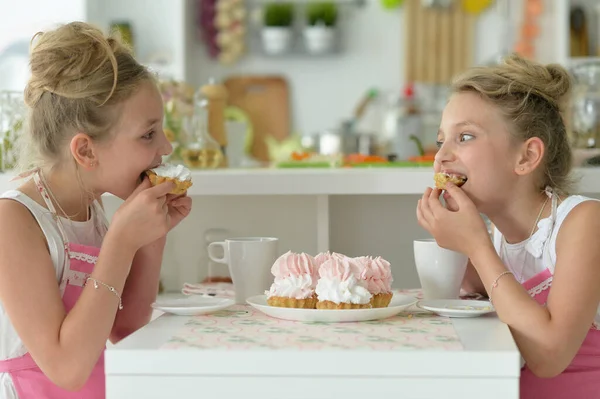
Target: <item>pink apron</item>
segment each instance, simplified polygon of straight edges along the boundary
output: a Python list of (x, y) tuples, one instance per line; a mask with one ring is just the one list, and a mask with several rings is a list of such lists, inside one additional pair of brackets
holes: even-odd
[[(104, 354), (101, 355), (84, 387), (76, 392), (64, 390), (50, 381), (36, 364), (32, 357), (28, 353), (20, 357), (0, 361), (0, 372), (9, 373), (17, 393), (20, 399), (105, 399)], [(87, 278), (92, 272), (101, 248), (72, 243), (68, 241), (64, 229), (46, 189), (38, 173), (33, 176), (38, 189), (56, 220), (63, 239), (65, 252), (65, 262), (60, 287), (63, 303), (67, 312), (73, 308), (83, 289)], [(104, 235), (107, 227), (104, 223), (99, 221), (98, 214), (103, 211), (99, 206), (95, 206), (95, 210), (91, 216), (96, 218), (95, 223), (99, 234)]]
[[(536, 377), (526, 365), (521, 371), (520, 388), (520, 398), (525, 399), (560, 399), (583, 398), (587, 399), (600, 398), (600, 331), (592, 325), (581, 347), (570, 365), (559, 376), (547, 379)], [(531, 296), (541, 305), (545, 305), (548, 297), (553, 277), (551, 271), (547, 269), (523, 283), (524, 288), (528, 290)]]

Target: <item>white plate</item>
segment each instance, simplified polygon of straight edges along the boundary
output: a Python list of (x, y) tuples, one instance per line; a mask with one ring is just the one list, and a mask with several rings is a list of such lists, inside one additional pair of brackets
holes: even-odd
[(227, 308), (235, 304), (233, 299), (194, 295), (192, 296), (181, 298), (170, 298), (160, 299), (153, 303), (152, 307), (157, 310), (177, 315), (185, 315), (185, 316), (206, 314)]
[(385, 308), (333, 310), (325, 309), (306, 309), (274, 307), (267, 304), (265, 295), (259, 295), (248, 298), (247, 303), (267, 315), (276, 318), (295, 321), (314, 322), (353, 322), (375, 320), (382, 319), (394, 316), (417, 302), (415, 298), (411, 296), (394, 293), (393, 297), (389, 306)]
[(457, 299), (455, 300), (422, 300), (417, 303), (418, 307), (435, 313), (441, 316), (450, 317), (475, 317), (496, 311), (495, 310), (489, 301), (471, 300), (463, 300)]

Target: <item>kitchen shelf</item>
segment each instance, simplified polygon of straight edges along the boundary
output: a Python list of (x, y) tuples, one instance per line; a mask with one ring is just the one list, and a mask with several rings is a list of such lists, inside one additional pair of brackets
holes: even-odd
[[(192, 172), (193, 185), (187, 193), (192, 196), (268, 195), (314, 195), (318, 196), (339, 195), (420, 195), (433, 184), (433, 169), (425, 167), (415, 168), (330, 169), (228, 169)], [(600, 168), (577, 168), (574, 175), (579, 179), (578, 192), (589, 194), (600, 194)], [(13, 173), (0, 173), (0, 192), (18, 186), (19, 182), (10, 182)]]
[[(312, 2), (321, 2), (324, 0), (249, 0), (248, 3), (253, 4), (257, 4), (280, 3), (289, 3), (306, 4)], [(339, 5), (351, 5), (359, 7), (366, 5), (367, 0), (333, 0), (333, 2)]]

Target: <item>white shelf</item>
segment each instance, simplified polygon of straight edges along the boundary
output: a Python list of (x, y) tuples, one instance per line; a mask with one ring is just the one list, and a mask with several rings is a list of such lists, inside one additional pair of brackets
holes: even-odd
[(224, 170), (200, 172), (194, 172), (194, 184), (190, 193), (197, 195), (338, 195), (361, 194), (409, 194), (422, 193), (432, 180), (433, 171), (429, 168), (404, 169), (288, 169)]
[[(433, 185), (433, 170), (429, 168), (405, 168), (389, 169), (375, 168), (373, 169), (229, 169), (206, 171), (193, 171), (193, 184), (188, 193), (193, 196), (212, 195), (384, 195), (388, 194), (403, 195), (415, 195), (422, 194), (426, 188)], [(578, 192), (589, 194), (600, 194), (600, 168), (577, 168), (574, 175), (581, 179), (577, 188)], [(19, 186), (19, 182), (9, 182), (13, 175), (9, 173), (0, 173), (0, 192)]]

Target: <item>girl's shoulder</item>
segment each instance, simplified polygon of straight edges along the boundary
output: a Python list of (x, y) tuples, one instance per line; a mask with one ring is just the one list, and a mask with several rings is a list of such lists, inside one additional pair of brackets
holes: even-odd
[(566, 220), (569, 215), (570, 219), (585, 216), (585, 215), (592, 216), (600, 213), (600, 200), (582, 195), (570, 195), (562, 200), (557, 208), (556, 221), (557, 227), (561, 225)]
[(575, 238), (582, 243), (595, 244), (600, 236), (600, 200), (580, 195), (573, 195), (564, 199), (558, 207), (556, 216), (555, 225), (551, 242), (554, 254), (556, 257), (556, 251), (561, 241), (567, 241), (571, 242)]

